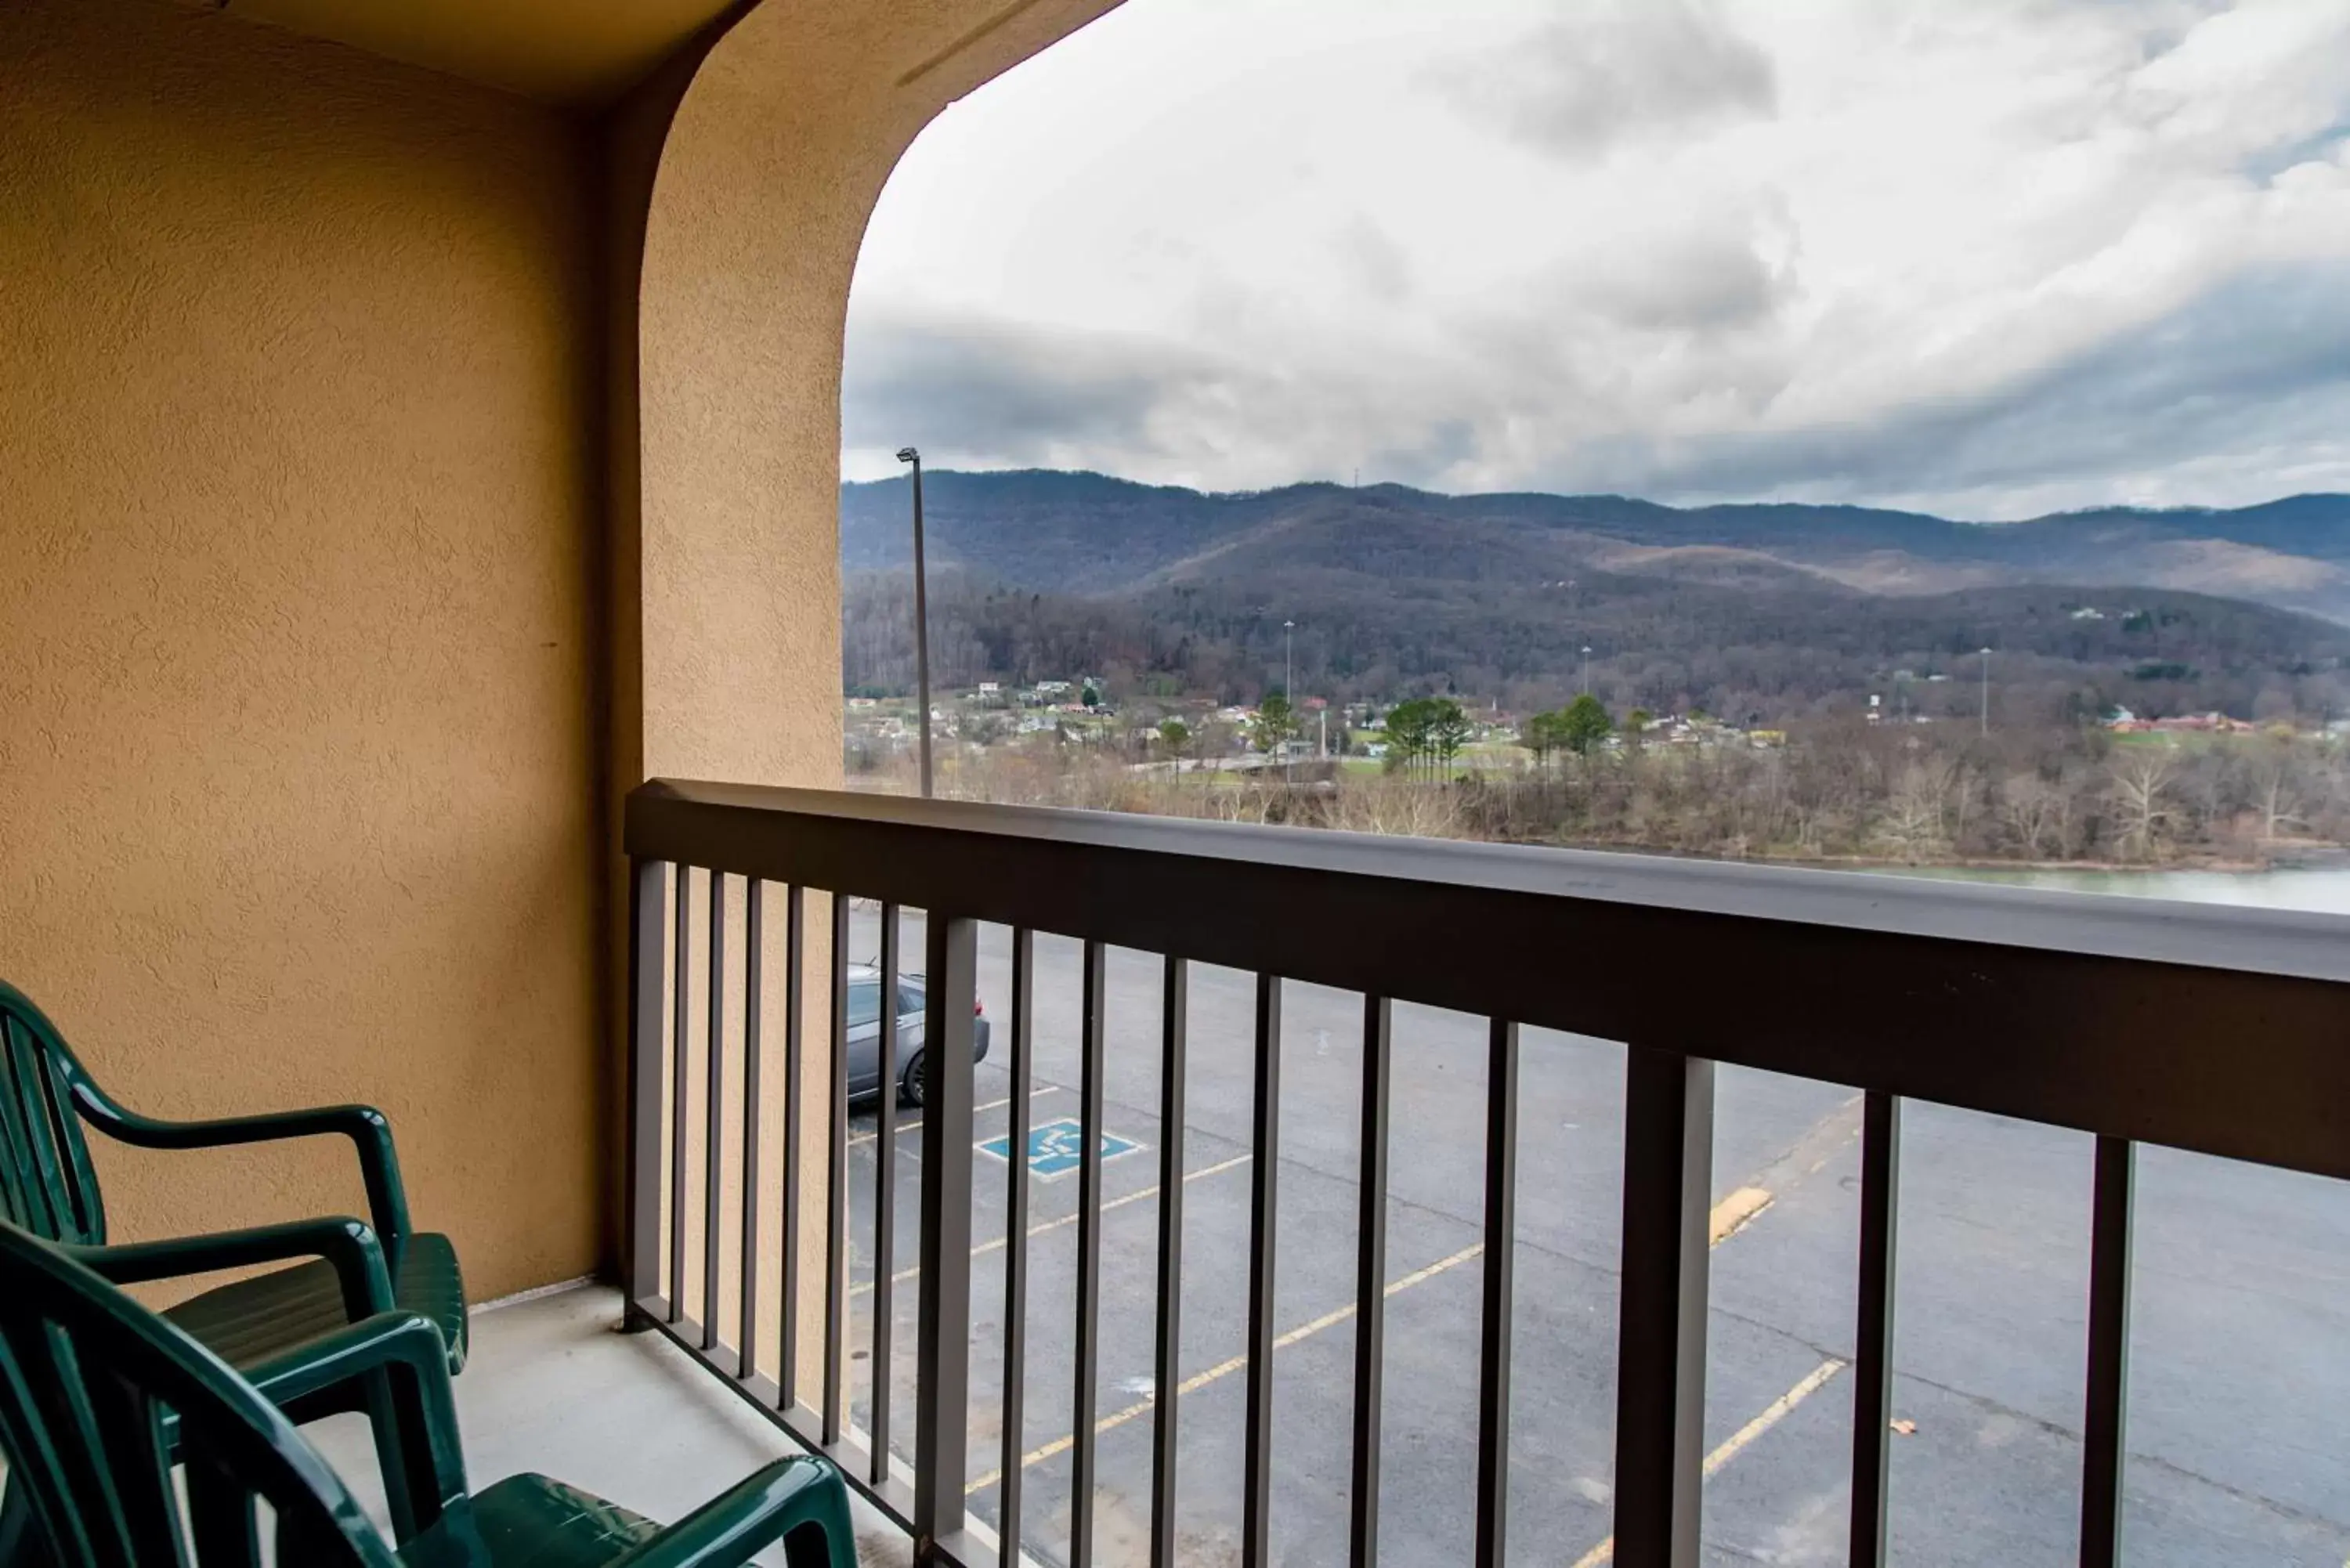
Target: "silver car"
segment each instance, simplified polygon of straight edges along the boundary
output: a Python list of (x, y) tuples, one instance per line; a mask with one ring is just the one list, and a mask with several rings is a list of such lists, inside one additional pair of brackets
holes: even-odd
[[(854, 965), (848, 970), (847, 1044), (847, 1088), (851, 1100), (877, 1096), (881, 1088), (879, 1042), (883, 983), (877, 965)], [(925, 1103), (925, 1038), (927, 995), (922, 975), (899, 975), (897, 984), (898, 1040), (896, 1052), (899, 1093), (902, 1102), (918, 1106)], [(973, 1061), (984, 1061), (990, 1046), (991, 1026), (982, 1003), (976, 1005), (973, 1024)]]

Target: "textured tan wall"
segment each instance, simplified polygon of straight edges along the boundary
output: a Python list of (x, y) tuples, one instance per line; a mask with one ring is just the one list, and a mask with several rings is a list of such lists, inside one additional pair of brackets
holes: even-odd
[(839, 393), (847, 290), (871, 209), (905, 146), (946, 103), (1108, 8), (1114, 0), (910, 0), (846, 8), (818, 0), (765, 0), (733, 25), (702, 62), (670, 126), (651, 197), (640, 278), (641, 563), (641, 753), (621, 756), (620, 773), (809, 785), (837, 785), (841, 776), (837, 542)]
[[(611, 1255), (617, 1075), (598, 1019), (609, 1000), (608, 805), (653, 773), (818, 784), (839, 777), (836, 458), (847, 289), (870, 206), (904, 145), (945, 102), (1104, 9), (1110, 0), (778, 0), (738, 8), (663, 71), (592, 122), (326, 43), (163, 0), (19, 0), (0, 9), (0, 971), (44, 1001), (105, 1081), (142, 1109), (189, 1116), (361, 1097), (392, 1113), (420, 1220), (455, 1232), (479, 1297), (581, 1272)], [(132, 1237), (359, 1206), (343, 1148), (298, 1146), (201, 1155), (103, 1154), (118, 1234)]]
[[(615, 429), (640, 429), (640, 445), (613, 452), (615, 786), (659, 775), (837, 788), (841, 780), (837, 461), (842, 354), (848, 286), (874, 202), (905, 147), (945, 104), (1109, 8), (1115, 0), (908, 0), (842, 7), (827, 0), (763, 0), (711, 47), (669, 122), (645, 223), (638, 305), (639, 401), (616, 412)], [(720, 1332), (739, 1345), (738, 1293), (742, 974), (726, 979), (723, 1034)], [(821, 1167), (828, 1083), (820, 1052), (810, 1049), (803, 1122), (802, 1378), (816, 1377), (822, 1270)], [(769, 1024), (760, 1139), (763, 1189), (779, 1190), (783, 1139), (779, 1030)], [(690, 1125), (702, 1126), (708, 1044), (707, 972), (689, 974)], [(824, 1040), (827, 905), (816, 896), (808, 904), (807, 1040)], [(780, 914), (768, 920), (763, 1017), (777, 1020), (784, 998)], [(702, 1316), (701, 1204), (687, 1203), (688, 1311)], [(754, 1246), (773, 1302), (780, 1271), (780, 1220), (770, 1202)], [(727, 951), (743, 950), (743, 892), (737, 881), (725, 914)], [(690, 910), (693, 951), (709, 952), (705, 883)], [(709, 1153), (695, 1137), (687, 1178), (699, 1194)], [(780, 1358), (769, 1330), (759, 1364), (772, 1375)]]
[[(0, 970), (46, 1003), (105, 1083), (139, 1107), (176, 1116), (365, 1098), (392, 1115), (419, 1221), (454, 1232), (480, 1297), (588, 1271), (598, 1259), (604, 1094), (599, 1039), (597, 563), (599, 483), (591, 171), (579, 137), (546, 109), (348, 50), (152, 0), (16, 0), (0, 10)], [(342, 1147), (298, 1146), (218, 1154), (108, 1158), (105, 1170), (118, 1235), (142, 1236), (359, 1205)]]

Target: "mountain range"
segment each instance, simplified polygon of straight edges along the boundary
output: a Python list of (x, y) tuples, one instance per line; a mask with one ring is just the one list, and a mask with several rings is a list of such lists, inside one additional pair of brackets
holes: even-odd
[[(1451, 496), (1385, 483), (1358, 489), (1316, 483), (1235, 494), (1147, 485), (1089, 472), (938, 471), (925, 475), (926, 526), (936, 559), (961, 564), (1010, 586), (1095, 595), (1226, 576), (1275, 566), (1377, 561), (1398, 571), (1506, 579), (1575, 569), (1760, 586), (1805, 579), (1874, 594), (1924, 595), (2021, 583), (2168, 587), (2232, 597), (2350, 623), (2350, 494), (2303, 494), (2238, 509), (2106, 507), (2008, 523), (1977, 523), (1871, 507), (1782, 503), (1675, 507), (1623, 496), (1521, 493)], [(843, 566), (855, 571), (909, 565), (909, 482), (899, 479), (841, 487)]]
[[(1292, 621), (1299, 689), (1386, 698), (1409, 690), (1449, 690), (1536, 703), (1581, 683), (1584, 649), (1593, 649), (1592, 684), (1617, 701), (1779, 714), (1848, 705), (1898, 670), (1948, 673), (1991, 646), (2011, 684), (2031, 683), (2044, 705), (2121, 702), (2152, 712), (2205, 706), (2309, 712), (2350, 703), (2350, 496), (2313, 493), (2234, 510), (2105, 508), (2011, 523), (1974, 523), (1884, 509), (1781, 503), (1678, 507), (1622, 496), (1513, 493), (1450, 496), (1399, 486), (1305, 483), (1246, 493), (1211, 493), (1076, 472), (926, 473), (926, 524), (934, 569), (933, 638), (953, 674), (1026, 679), (1072, 669), (1124, 670), (1142, 683), (1249, 697), (1284, 655), (1284, 622)], [(892, 686), (904, 666), (886, 580), (910, 562), (907, 480), (841, 487), (849, 679)]]

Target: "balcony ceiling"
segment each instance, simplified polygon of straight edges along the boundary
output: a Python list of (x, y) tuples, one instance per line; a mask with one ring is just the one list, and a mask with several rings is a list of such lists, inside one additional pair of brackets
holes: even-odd
[(348, 45), (381, 56), (556, 102), (593, 101), (616, 95), (727, 7), (729, 0), (227, 0), (224, 8), (233, 16)]

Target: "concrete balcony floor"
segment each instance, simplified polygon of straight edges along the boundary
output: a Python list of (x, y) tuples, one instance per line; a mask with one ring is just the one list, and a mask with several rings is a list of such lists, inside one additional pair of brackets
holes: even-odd
[[(454, 1384), (471, 1481), (477, 1488), (518, 1471), (538, 1470), (664, 1522), (674, 1521), (765, 1462), (802, 1451), (659, 1334), (620, 1334), (621, 1296), (615, 1288), (587, 1284), (476, 1311), (467, 1370)], [(365, 1418), (348, 1415), (313, 1424), (304, 1430), (384, 1524), (380, 1478)], [(852, 1494), (860, 1560), (870, 1568), (905, 1568), (912, 1560), (906, 1536)], [(779, 1551), (761, 1559), (781, 1563)]]

